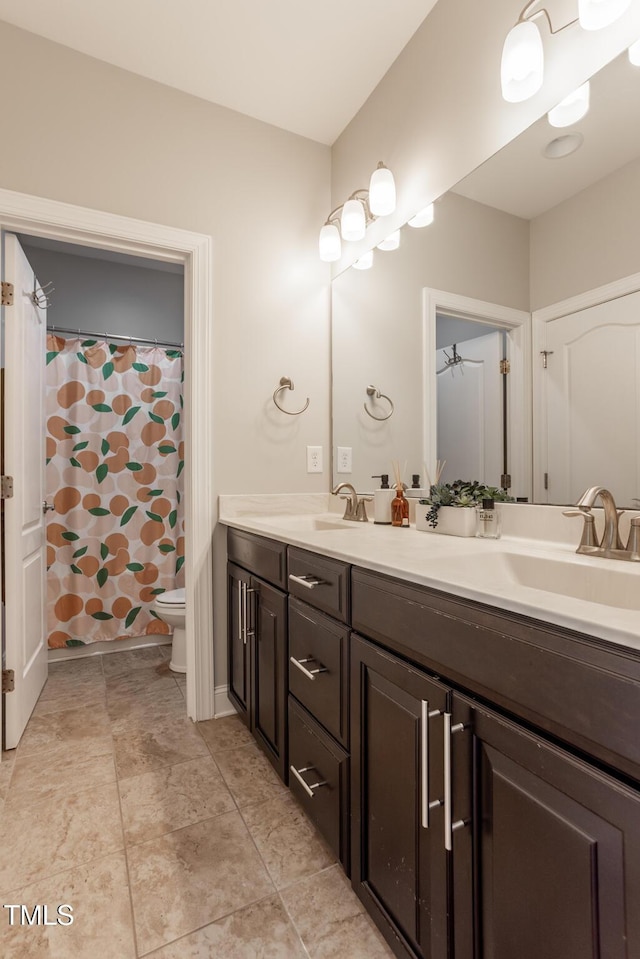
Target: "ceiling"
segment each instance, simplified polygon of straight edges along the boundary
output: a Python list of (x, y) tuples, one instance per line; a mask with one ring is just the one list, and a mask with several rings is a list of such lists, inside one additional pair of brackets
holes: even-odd
[(102, 3), (95, 0), (0, 0), (0, 19), (98, 59), (325, 144), (333, 143), (374, 89), (438, 0), (294, 0), (111, 0)]
[[(590, 110), (581, 121), (565, 129), (553, 129), (545, 116), (533, 125), (455, 187), (454, 192), (525, 219), (533, 219), (640, 156), (640, 67), (632, 66), (625, 51), (591, 79)], [(541, 151), (555, 137), (579, 132), (584, 138), (583, 144), (574, 154), (558, 159), (547, 159)]]

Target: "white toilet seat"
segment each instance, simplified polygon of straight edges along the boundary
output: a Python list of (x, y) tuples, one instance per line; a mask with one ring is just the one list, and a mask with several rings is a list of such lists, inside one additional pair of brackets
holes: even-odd
[(180, 588), (168, 591), (157, 596), (154, 602), (158, 605), (175, 606), (185, 606), (186, 600), (186, 593), (185, 588)]

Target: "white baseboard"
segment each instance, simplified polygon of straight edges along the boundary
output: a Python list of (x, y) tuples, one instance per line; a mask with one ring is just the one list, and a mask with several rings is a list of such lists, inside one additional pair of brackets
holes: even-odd
[(214, 718), (220, 718), (236, 714), (237, 711), (231, 702), (228, 696), (228, 685), (216, 686), (214, 692)]

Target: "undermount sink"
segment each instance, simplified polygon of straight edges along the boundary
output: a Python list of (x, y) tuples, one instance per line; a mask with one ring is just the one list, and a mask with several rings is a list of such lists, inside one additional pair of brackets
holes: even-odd
[(503, 551), (491, 557), (485, 555), (467, 555), (439, 559), (436, 569), (439, 574), (446, 578), (450, 577), (489, 589), (510, 584), (527, 587), (615, 608), (640, 611), (640, 565), (632, 563), (616, 563), (610, 560), (591, 560), (584, 558), (554, 557)]
[(341, 520), (337, 517), (300, 514), (301, 515), (280, 515), (270, 516), (268, 521), (270, 526), (296, 531), (309, 531), (346, 530), (356, 528), (365, 524)]

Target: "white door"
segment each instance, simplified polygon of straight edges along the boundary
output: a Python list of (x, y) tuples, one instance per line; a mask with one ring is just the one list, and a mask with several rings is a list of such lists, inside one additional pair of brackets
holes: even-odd
[(630, 507), (640, 495), (640, 293), (635, 293), (563, 317), (545, 324), (547, 363), (542, 382), (546, 402), (548, 502), (558, 504), (573, 504), (590, 486), (601, 485), (611, 490), (618, 505)]
[(14, 285), (14, 303), (3, 308), (5, 345), (4, 396), (4, 473), (14, 478), (14, 496), (4, 501), (5, 538), (4, 543), (5, 603), (5, 668), (14, 671), (15, 690), (5, 695), (5, 745), (8, 750), (17, 745), (46, 680), (48, 660), (45, 626), (45, 585), (46, 563), (45, 518), (43, 511), (45, 454), (44, 391), (46, 329), (46, 312), (33, 304), (34, 274), (16, 237), (9, 234), (4, 236), (4, 279)]
[[(447, 461), (440, 481), (473, 480), (500, 488), (503, 469), (503, 418), (501, 361), (502, 355), (502, 333), (494, 332), (456, 345), (457, 353), (468, 362), (452, 366), (437, 375), (437, 457)], [(452, 357), (452, 348), (436, 351), (436, 371), (445, 368), (446, 354)]]

